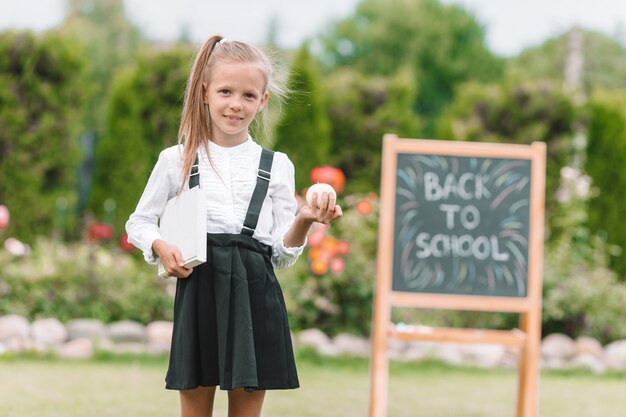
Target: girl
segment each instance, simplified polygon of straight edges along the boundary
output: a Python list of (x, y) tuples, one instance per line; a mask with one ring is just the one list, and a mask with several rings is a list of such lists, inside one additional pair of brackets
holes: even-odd
[[(267, 104), (272, 84), (270, 62), (264, 53), (250, 45), (213, 36), (205, 42), (198, 52), (188, 80), (178, 139), (179, 144), (162, 151), (136, 208), (126, 224), (129, 242), (143, 250), (146, 260), (153, 264), (159, 257), (168, 275), (177, 277), (173, 336), (165, 388), (180, 390), (181, 412), (182, 417), (211, 416), (216, 386), (228, 391), (230, 417), (259, 416), (266, 389), (291, 389), (299, 386), (283, 295), (273, 269), (291, 266), (303, 250), (307, 233), (313, 222), (330, 223), (342, 215), (342, 209), (325, 192), (318, 207), (316, 195), (310, 206), (305, 206), (296, 214), (293, 165), (285, 154), (264, 150), (250, 138), (248, 129), (255, 116), (267, 122)], [(157, 222), (168, 200), (187, 188), (195, 164), (199, 165), (199, 182), (207, 201), (207, 262), (192, 269), (185, 269), (179, 249), (161, 239)]]

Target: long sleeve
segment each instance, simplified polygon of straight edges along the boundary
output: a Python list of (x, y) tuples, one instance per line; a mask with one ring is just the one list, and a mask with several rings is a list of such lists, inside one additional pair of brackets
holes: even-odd
[(145, 260), (150, 264), (155, 264), (157, 259), (152, 249), (152, 243), (161, 236), (158, 226), (158, 220), (162, 213), (169, 198), (174, 196), (176, 188), (172, 181), (168, 159), (165, 150), (159, 156), (158, 160), (150, 176), (146, 186), (135, 210), (131, 215), (125, 225), (129, 243), (130, 243), (142, 250)]
[(285, 268), (294, 264), (302, 252), (306, 242), (301, 246), (295, 247), (286, 247), (283, 240), (284, 236), (291, 226), (295, 218), (297, 203), (295, 199), (294, 167), (292, 163), (285, 154), (280, 153), (276, 153), (275, 163), (277, 164), (276, 171), (272, 174), (279, 176), (276, 180), (276, 186), (271, 195), (272, 203), (272, 215), (274, 226), (272, 233), (272, 263), (275, 268)]

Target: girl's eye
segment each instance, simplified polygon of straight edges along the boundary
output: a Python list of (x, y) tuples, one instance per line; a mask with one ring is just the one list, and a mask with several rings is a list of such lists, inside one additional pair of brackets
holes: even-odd
[(246, 93), (244, 96), (249, 99), (253, 100), (256, 99), (256, 95), (252, 93)]
[(230, 94), (230, 90), (226, 89), (223, 89), (219, 91), (221, 94)]

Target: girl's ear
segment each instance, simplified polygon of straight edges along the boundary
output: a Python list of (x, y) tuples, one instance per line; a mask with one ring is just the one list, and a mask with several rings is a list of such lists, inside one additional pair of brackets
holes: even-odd
[(208, 104), (208, 93), (207, 84), (204, 82), (202, 82), (202, 92), (203, 102), (204, 104)]
[(260, 102), (257, 112), (261, 111), (266, 104), (268, 99), (269, 99), (269, 93), (266, 91), (265, 91), (262, 96)]

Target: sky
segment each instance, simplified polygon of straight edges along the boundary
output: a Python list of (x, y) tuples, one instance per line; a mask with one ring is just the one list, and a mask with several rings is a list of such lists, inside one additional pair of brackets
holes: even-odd
[[(302, 41), (324, 31), (325, 27), (334, 21), (344, 18), (353, 12), (359, 0), (240, 0), (236, 2), (211, 0), (124, 0), (130, 18), (150, 39), (167, 41), (178, 38), (185, 26), (193, 41), (201, 42), (215, 32), (230, 38), (259, 44), (267, 39), (268, 24), (273, 17), (278, 25), (278, 45), (285, 48), (297, 47)], [(485, 28), (487, 45), (495, 54), (512, 57), (525, 48), (541, 44), (543, 40), (562, 33), (574, 25), (601, 32), (619, 39), (626, 45), (626, 0), (440, 0), (444, 3), (461, 5), (471, 12)], [(52, 28), (62, 21), (66, 7), (66, 0), (0, 0), (0, 29), (28, 29), (40, 31)]]

